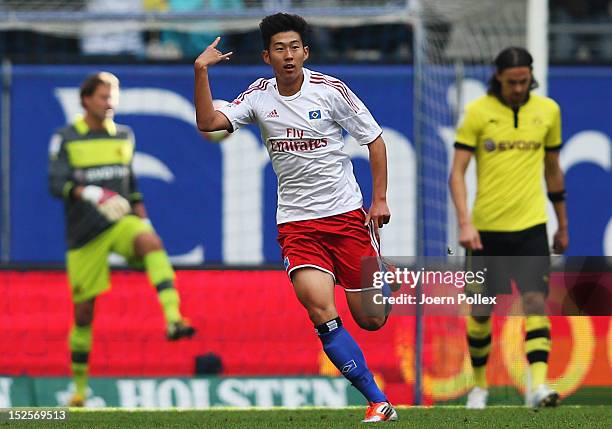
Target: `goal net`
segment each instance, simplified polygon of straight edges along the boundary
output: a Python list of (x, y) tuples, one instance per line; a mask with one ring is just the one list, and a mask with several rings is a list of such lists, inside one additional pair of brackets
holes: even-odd
[[(459, 252), (457, 222), (448, 186), (448, 178), (452, 161), (455, 130), (464, 105), (486, 93), (488, 80), (493, 72), (492, 62), (497, 53), (509, 46), (527, 46), (529, 0), (421, 0), (413, 3), (412, 13), (415, 20), (414, 52), (415, 82), (414, 117), (415, 131), (414, 135), (419, 165), (419, 254), (426, 256), (442, 256)], [(422, 344), (422, 391), (424, 395), (442, 400), (457, 401), (473, 385), (472, 374), (465, 336), (464, 319), (455, 318), (429, 320), (426, 316), (422, 321), (418, 335)], [(508, 343), (507, 327), (510, 321), (501, 318), (493, 324), (493, 345), (489, 359), (488, 375), (492, 390), (489, 403), (520, 404), (522, 400), (519, 391), (523, 389), (525, 361), (522, 341)], [(476, 190), (474, 161), (470, 163), (466, 178), (468, 193), (468, 207), (472, 206)], [(512, 325), (521, 339), (522, 320)], [(452, 345), (441, 343), (437, 338), (454, 338)], [(506, 374), (515, 374), (512, 380)]]
[[(420, 253), (424, 255), (443, 255), (457, 246), (457, 225), (447, 183), (452, 158), (455, 128), (462, 110), (465, 104), (486, 93), (487, 83), (493, 71), (491, 64), (497, 53), (507, 46), (527, 46), (527, 0), (422, 0), (414, 10), (417, 20), (415, 35), (415, 140), (420, 159), (421, 242)], [(473, 201), (475, 187), (473, 182), (474, 174), (473, 168), (468, 174), (469, 207)]]

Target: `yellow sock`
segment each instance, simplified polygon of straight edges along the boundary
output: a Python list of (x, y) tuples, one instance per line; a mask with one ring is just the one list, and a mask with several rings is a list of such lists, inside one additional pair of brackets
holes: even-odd
[(86, 393), (88, 385), (88, 363), (77, 363), (73, 362), (71, 366), (72, 366), (72, 370), (73, 378), (75, 385), (75, 392), (83, 398), (86, 399)]
[(85, 326), (81, 326), (73, 325), (69, 335), (69, 348), (71, 352), (71, 365), (76, 392), (78, 394), (85, 398), (88, 384), (88, 365), (89, 353), (91, 349), (92, 337), (92, 329), (91, 325)]
[(167, 323), (173, 323), (181, 320), (180, 309), (179, 311), (180, 302), (180, 298), (174, 286), (175, 273), (164, 250), (159, 250), (148, 253), (144, 257), (144, 262), (149, 280), (156, 288), (158, 292), (158, 298), (161, 304), (165, 318)]
[(177, 322), (181, 320), (181, 316), (179, 308), (180, 304), (180, 299), (178, 294), (175, 288), (170, 287), (161, 290), (158, 294), (158, 298), (162, 306), (163, 312), (167, 323), (172, 323)]
[(547, 362), (535, 362), (530, 364), (529, 371), (530, 369), (531, 379), (532, 389), (533, 389), (540, 385), (545, 383), (547, 374), (548, 364)]
[(474, 380), (475, 386), (486, 389), (488, 385), (486, 377), (486, 365), (491, 346), (491, 318), (488, 318), (486, 322), (481, 323), (469, 315), (466, 322), (467, 337), (474, 375)]
[(146, 271), (151, 284), (156, 286), (165, 281), (174, 281), (175, 275), (174, 271), (164, 250), (159, 250), (147, 253), (143, 258)]
[(485, 365), (477, 367), (473, 367), (474, 385), (481, 388), (486, 389), (487, 389), (488, 386), (486, 374), (486, 363)]
[(547, 316), (527, 316), (525, 323), (525, 349), (528, 361), (530, 365), (529, 369), (531, 378), (531, 389), (535, 388), (541, 384), (545, 384), (548, 365), (548, 357), (551, 347), (550, 322)]

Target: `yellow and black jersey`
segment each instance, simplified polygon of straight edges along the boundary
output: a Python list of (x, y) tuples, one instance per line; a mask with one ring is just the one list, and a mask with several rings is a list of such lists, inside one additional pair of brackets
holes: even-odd
[(71, 198), (71, 191), (74, 186), (96, 185), (117, 192), (133, 203), (142, 200), (141, 195), (138, 191), (132, 168), (134, 149), (134, 138), (130, 127), (115, 124), (110, 118), (105, 123), (105, 129), (100, 131), (91, 131), (84, 119), (79, 117), (76, 122), (57, 131), (51, 138), (49, 149), (49, 186), (51, 194), (65, 201), (66, 229), (67, 244), (69, 249), (81, 247), (109, 227), (111, 223), (100, 214), (92, 204)]
[(560, 107), (553, 99), (530, 93), (528, 101), (519, 108), (515, 109), (503, 103), (495, 95), (486, 95), (468, 104), (463, 118), (457, 131), (455, 148), (474, 151), (477, 165), (477, 194), (472, 213), (473, 224), (480, 231), (519, 231), (547, 221), (545, 192), (543, 185), (544, 153), (548, 150), (559, 150), (562, 144)]

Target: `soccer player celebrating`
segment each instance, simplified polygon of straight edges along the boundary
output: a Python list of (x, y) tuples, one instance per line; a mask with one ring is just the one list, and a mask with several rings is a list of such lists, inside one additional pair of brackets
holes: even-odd
[[(559, 164), (559, 152), (562, 145), (560, 107), (552, 99), (534, 94), (529, 91), (537, 86), (532, 74), (532, 56), (523, 48), (510, 47), (501, 51), (494, 61), (496, 70), (490, 81), (488, 94), (467, 105), (464, 118), (457, 131), (454, 158), (449, 182), (460, 228), (460, 244), (466, 248), (473, 261), (472, 269), (488, 268), (484, 292), (490, 296), (510, 292), (510, 278), (514, 279), (522, 295), (523, 309), (526, 315), (525, 345), (532, 389), (527, 391), (527, 403), (534, 407), (555, 406), (560, 396), (545, 384), (548, 356), (551, 345), (549, 318), (545, 315), (545, 300), (548, 292), (549, 248), (546, 229), (545, 197), (541, 179), (544, 174), (549, 199), (553, 203), (559, 227), (554, 236), (553, 250), (560, 254), (568, 247), (568, 223), (565, 207), (564, 177)], [(468, 395), (467, 408), (485, 408), (487, 397), (486, 364), (491, 345), (491, 306), (486, 304), (472, 305), (472, 315), (467, 320), (467, 335), (474, 374), (475, 386)], [(477, 159), (477, 194), (471, 218), (468, 213), (466, 198), (465, 172), (473, 154)], [(500, 261), (501, 256), (512, 258)]]
[(144, 264), (150, 281), (156, 287), (167, 325), (167, 339), (172, 340), (193, 336), (195, 330), (184, 321), (179, 311), (179, 297), (174, 285), (175, 274), (160, 240), (148, 220), (142, 196), (138, 191), (132, 167), (134, 140), (131, 128), (113, 123), (113, 115), (119, 93), (119, 81), (112, 73), (102, 72), (88, 77), (81, 85), (80, 96), (85, 113), (73, 123), (57, 131), (50, 141), (49, 184), (51, 194), (64, 200), (68, 251), (66, 259), (68, 275), (74, 306), (74, 322), (69, 337), (73, 374), (76, 390), (70, 402), (70, 406), (84, 406), (88, 381), (88, 362), (92, 341), (92, 327), (95, 298), (110, 288), (108, 258), (110, 251), (120, 254), (131, 263)]
[[(262, 53), (263, 60), (272, 67), (275, 78), (257, 80), (232, 102), (219, 110), (214, 109), (207, 71), (208, 67), (230, 58), (231, 52), (223, 54), (216, 49), (219, 37), (195, 60), (195, 102), (198, 128), (203, 131), (227, 130), (231, 132), (248, 123), (257, 122), (278, 179), (278, 237), (287, 271), (298, 299), (307, 311), (329, 359), (369, 402), (364, 422), (398, 420), (397, 413), (377, 385), (358, 345), (342, 324), (334, 303), (334, 284), (342, 284), (353, 317), (359, 326), (368, 330), (378, 330), (386, 322), (385, 311), (369, 311), (367, 307), (375, 291), (361, 287), (360, 270), (361, 257), (378, 256), (378, 228), (389, 222), (390, 213), (386, 200), (387, 177), (386, 152), (381, 129), (365, 106), (341, 80), (302, 67), (310, 54), (306, 39), (308, 27), (304, 19), (295, 15), (278, 13), (262, 19), (260, 26), (264, 49)], [(362, 196), (352, 170), (350, 158), (343, 150), (342, 128), (347, 130), (359, 143), (368, 147), (373, 181), (373, 201), (367, 214), (362, 208)]]

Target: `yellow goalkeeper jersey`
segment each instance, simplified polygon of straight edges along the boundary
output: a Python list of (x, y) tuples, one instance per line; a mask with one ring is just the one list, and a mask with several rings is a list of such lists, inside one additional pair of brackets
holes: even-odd
[(473, 224), (478, 230), (489, 231), (519, 231), (547, 221), (546, 204), (543, 176), (545, 150), (559, 150), (562, 144), (560, 107), (553, 99), (530, 93), (529, 100), (516, 111), (493, 95), (486, 95), (468, 104), (463, 118), (457, 131), (455, 147), (459, 149), (466, 149), (474, 152), (477, 165), (477, 194), (472, 213)]

